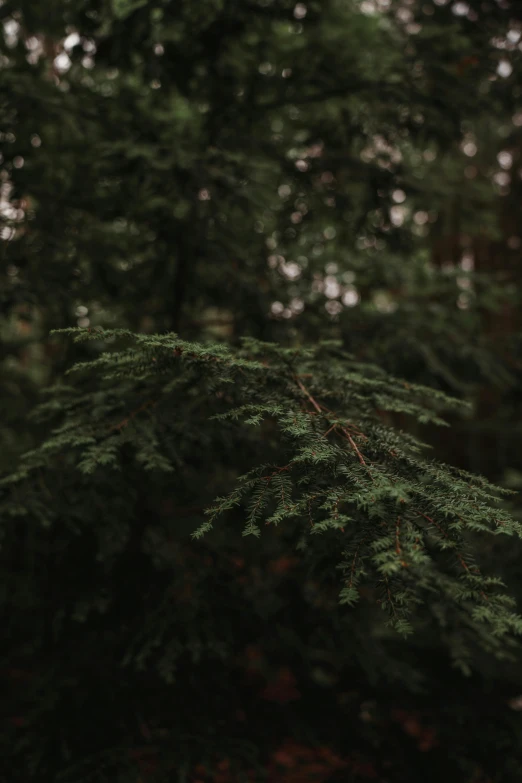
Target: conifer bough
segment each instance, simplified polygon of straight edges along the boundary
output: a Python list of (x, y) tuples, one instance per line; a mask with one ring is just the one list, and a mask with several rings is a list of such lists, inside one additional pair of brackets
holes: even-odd
[[(438, 413), (468, 405), (442, 393), (395, 378), (373, 365), (360, 363), (331, 341), (309, 348), (286, 348), (245, 338), (237, 350), (221, 344), (188, 343), (175, 335), (137, 335), (125, 330), (64, 329), (60, 333), (74, 336), (75, 342), (101, 341), (102, 352), (93, 360), (73, 366), (74, 385), (55, 387), (35, 414), (43, 421), (60, 418), (41, 447), (25, 455), (18, 473), (3, 480), (4, 507), (7, 514), (32, 516), (45, 526), (64, 525), (62, 504), (44, 502), (46, 489), (57, 477), (82, 474), (81, 514), (70, 507), (70, 522), (80, 534), (100, 526), (99, 513), (88, 501), (101, 477), (123, 469), (177, 475), (197, 456), (198, 448), (227, 448), (230, 467), (226, 479), (216, 482), (223, 492), (203, 509), (206, 518), (191, 534), (195, 540), (211, 534), (216, 525), (242, 525), (242, 536), (270, 535), (274, 528), (284, 527), (294, 546), (312, 560), (318, 536), (339, 570), (339, 602), (350, 607), (366, 594), (387, 613), (387, 624), (405, 636), (429, 618), (444, 628), (458, 628), (459, 656), (469, 640), (502, 657), (522, 628), (522, 622), (500, 579), (483, 573), (474, 556), (473, 537), (498, 534), (522, 536), (522, 526), (501, 508), (500, 497), (509, 493), (474, 475), (426, 458), (422, 442), (384, 422), (383, 413), (404, 414), (423, 424), (444, 424)], [(129, 530), (111, 553), (123, 552), (131, 534)], [(201, 475), (201, 486), (216, 484), (214, 475)], [(97, 559), (108, 557), (100, 543)]]

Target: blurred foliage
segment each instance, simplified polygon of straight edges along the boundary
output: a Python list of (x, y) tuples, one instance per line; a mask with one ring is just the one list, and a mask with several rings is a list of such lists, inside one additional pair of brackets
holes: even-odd
[[(522, 8), (507, 0), (291, 0), (5, 0), (0, 6), (0, 215), (0, 404), (1, 470), (9, 473), (22, 454), (45, 441), (50, 426), (33, 413), (45, 387), (62, 383), (70, 363), (117, 349), (111, 341), (88, 341), (76, 348), (51, 329), (124, 327), (145, 334), (177, 332), (183, 339), (237, 345), (246, 336), (297, 348), (334, 337), (359, 360), (473, 403), (473, 414), (455, 414), (443, 435), (396, 413), (383, 414), (386, 422), (429, 441), (440, 458), (520, 489), (520, 310), (522, 82)], [(468, 680), (453, 671), (440, 642), (429, 636), (407, 640), (375, 636), (369, 613), (358, 607), (349, 626), (340, 616), (328, 570), (308, 572), (282, 535), (255, 547), (229, 537), (212, 545), (189, 540), (205, 505), (242, 471), (250, 441), (212, 451), (200, 432), (197, 395), (172, 413), (195, 428), (185, 447), (183, 480), (172, 486), (156, 473), (102, 484), (109, 551), (113, 525), (132, 505), (137, 532), (114, 580), (129, 587), (120, 627), (103, 623), (105, 595), (94, 563), (96, 542), (51, 531), (45, 536), (22, 516), (5, 522), (2, 609), (6, 639), (0, 663), (9, 690), (3, 708), (5, 780), (110, 781), (307, 780), (454, 780), (459, 783), (519, 781), (522, 770), (522, 735), (516, 699), (522, 684), (517, 662), (502, 665), (481, 658)], [(135, 606), (168, 611), (159, 599), (168, 587), (176, 594), (179, 626), (193, 631), (179, 682), (168, 686), (155, 669), (121, 669), (120, 639), (145, 631), (132, 625)], [(481, 564), (503, 577), (520, 598), (519, 545), (487, 539), (479, 553)], [(220, 638), (200, 638), (213, 625), (234, 641), (234, 657), (220, 657)], [(73, 530), (81, 511), (72, 494), (59, 498), (71, 511), (61, 522)], [(141, 557), (140, 521), (148, 520), (150, 561)], [(53, 507), (55, 489), (37, 480), (41, 504)], [(174, 543), (156, 538), (167, 523), (174, 531)], [(96, 393), (95, 380), (84, 380), (86, 393)], [(102, 397), (92, 416), (104, 416)], [(91, 579), (88, 596), (77, 595)], [(509, 507), (519, 517), (517, 497)]]

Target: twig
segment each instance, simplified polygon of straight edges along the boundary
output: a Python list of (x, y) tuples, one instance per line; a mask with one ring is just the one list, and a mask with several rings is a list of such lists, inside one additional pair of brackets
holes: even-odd
[(110, 427), (110, 431), (116, 430), (120, 431), (129, 424), (130, 421), (141, 412), (145, 410), (150, 407), (154, 407), (157, 403), (157, 400), (149, 400), (143, 404), (139, 407), (130, 413), (127, 417), (117, 424)]
[[(443, 536), (447, 539), (451, 540), (450, 537), (444, 529), (436, 522), (432, 518), (416, 509), (413, 509), (414, 512), (421, 516), (435, 526)], [(470, 568), (464, 559), (460, 552), (457, 552), (457, 556), (462, 566), (466, 571), (471, 573)], [(477, 569), (475, 573), (480, 575), (480, 570)]]
[[(297, 376), (294, 377), (300, 389), (307, 397), (317, 412), (319, 414), (324, 415), (324, 413), (332, 413), (319, 404), (315, 398), (310, 393)], [(356, 453), (361, 464), (365, 466), (369, 473), (372, 481), (374, 480), (369, 467), (347, 428), (340, 426), (339, 428), (348, 440)]]

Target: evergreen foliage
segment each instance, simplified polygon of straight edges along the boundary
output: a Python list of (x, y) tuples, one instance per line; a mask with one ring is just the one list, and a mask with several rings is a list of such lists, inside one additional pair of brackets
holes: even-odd
[[(187, 417), (172, 423), (167, 420), (172, 410), (182, 412), (193, 395), (203, 432), (191, 427), (190, 437), (204, 440), (208, 449), (229, 436), (231, 452), (236, 448), (234, 431), (220, 434), (222, 420), (262, 428), (267, 423), (272, 432), (266, 456), (272, 452), (283, 464), (257, 464), (238, 478), (236, 487), (205, 510), (209, 518), (192, 534), (196, 540), (211, 530), (216, 519), (236, 509), (244, 524), (242, 535), (261, 536), (261, 525), (289, 525), (300, 550), (310, 548), (310, 537), (329, 531), (341, 532), (343, 587), (340, 594), (341, 604), (353, 605), (359, 598), (359, 587), (365, 577), (383, 593), (379, 602), (390, 618), (392, 627), (406, 635), (412, 631), (407, 619), (413, 607), (429, 595), (432, 615), (447, 626), (456, 607), (464, 607), (470, 629), (485, 623), (491, 636), (489, 647), (511, 630), (522, 631), (522, 621), (510, 610), (514, 602), (494, 589), (503, 583), (492, 577), (482, 577), (475, 563), (461, 552), (470, 533), (498, 533), (521, 536), (522, 526), (491, 503), (503, 492), (482, 478), (429, 461), (420, 454), (422, 445), (413, 437), (383, 425), (379, 413), (391, 411), (413, 417), (421, 423), (444, 424), (436, 414), (436, 408), (462, 406), (440, 392), (398, 381), (375, 366), (360, 364), (333, 343), (319, 343), (312, 349), (293, 349), (249, 339), (242, 340), (242, 349), (233, 354), (226, 346), (188, 343), (174, 336), (135, 336), (125, 331), (94, 333), (89, 329), (87, 339), (133, 339), (136, 345), (73, 367), (74, 371), (102, 376), (93, 393), (62, 387), (34, 413), (40, 417), (59, 412), (65, 419), (40, 448), (25, 455), (18, 473), (7, 478), (7, 485), (32, 478), (35, 471), (47, 469), (52, 458), (67, 452), (69, 466), (88, 476), (122, 469), (122, 449), (139, 470), (176, 473), (187, 461), (182, 444)], [(62, 512), (54, 505), (45, 515), (38, 495), (35, 518), (47, 529)], [(226, 407), (209, 418), (218, 422), (216, 433), (203, 416)], [(437, 553), (449, 550), (452, 557), (443, 561)], [(459, 628), (459, 653), (463, 651), (463, 631)], [(24, 491), (27, 512), (30, 492)], [(13, 508), (9, 497), (5, 514)], [(434, 601), (439, 593), (443, 608)], [(60, 459), (60, 474), (66, 468)]]
[[(292, 349), (248, 338), (234, 351), (225, 345), (189, 343), (173, 335), (134, 335), (127, 330), (107, 331), (76, 329), (76, 341), (100, 341), (111, 349), (72, 368), (73, 386), (58, 385), (34, 412), (40, 422), (58, 420), (45, 443), (23, 456), (18, 471), (3, 480), (2, 518), (22, 519), (32, 532), (30, 556), (47, 575), (29, 583), (26, 564), (17, 578), (5, 568), (4, 596), (14, 589), (16, 614), (31, 650), (45, 648), (50, 626), (59, 648), (77, 665), (73, 627), (82, 625), (103, 639), (103, 656), (136, 672), (151, 669), (167, 684), (176, 686), (185, 657), (223, 661), (236, 655), (231, 621), (222, 629), (224, 609), (200, 591), (199, 600), (210, 614), (203, 625), (195, 608), (188, 614), (193, 625), (180, 626), (181, 616), (171, 608), (176, 589), (169, 577), (147, 582), (155, 568), (167, 575), (180, 559), (181, 538), (175, 508), (161, 520), (148, 497), (163, 494), (181, 504), (195, 501), (189, 490), (203, 477), (215, 485), (199, 489), (207, 519), (192, 532), (192, 539), (211, 538), (210, 550), (219, 553), (240, 525), (242, 536), (280, 535), (287, 550), (299, 552), (301, 566), (337, 590), (341, 625), (358, 623), (352, 609), (364, 595), (367, 635), (389, 637), (388, 627), (406, 637), (415, 630), (425, 638), (437, 638), (462, 671), (469, 674), (477, 647), (511, 660), (518, 646), (512, 638), (522, 630), (522, 622), (498, 577), (483, 574), (472, 550), (476, 533), (521, 536), (522, 526), (497, 506), (500, 491), (481, 478), (427, 459), (417, 438), (384, 425), (381, 413), (391, 411), (440, 425), (439, 410), (463, 405), (439, 392), (394, 379), (378, 367), (362, 364), (331, 341), (306, 349)], [(41, 578), (51, 592), (67, 584), (70, 597), (61, 599), (59, 614), (41, 591)], [(207, 456), (218, 454), (229, 467), (218, 483)], [(4, 541), (4, 552), (16, 550), (17, 526)], [(401, 666), (389, 653), (387, 666)], [(74, 734), (64, 740), (68, 746), (78, 741)], [(138, 596), (144, 579), (148, 596)], [(245, 599), (233, 601), (237, 612)], [(242, 454), (242, 467), (233, 457)], [(78, 643), (88, 643), (81, 632)]]
[[(509, 3), (312, 0), (82, 0), (78, 2), (7, 0), (0, 5), (4, 34), (0, 44), (1, 237), (0, 284), (0, 468), (0, 596), (5, 640), (0, 665), (7, 686), (0, 749), (5, 783), (104, 781), (127, 783), (410, 781), (519, 782), (522, 772), (522, 729), (515, 696), (520, 689), (520, 579), (519, 458), (505, 447), (502, 459), (472, 446), (481, 426), (516, 437), (520, 387), (519, 278), (514, 270), (521, 184), (515, 173), (520, 144), (520, 8)], [(509, 467), (512, 490), (500, 487), (500, 468)], [(475, 470), (479, 457), (496, 479)]]

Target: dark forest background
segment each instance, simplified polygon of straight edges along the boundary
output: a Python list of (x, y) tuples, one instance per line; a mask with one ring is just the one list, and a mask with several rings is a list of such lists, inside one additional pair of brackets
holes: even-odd
[[(175, 333), (196, 344), (223, 343), (235, 349), (245, 337), (296, 348), (334, 339), (359, 362), (370, 362), (409, 383), (424, 385), (470, 403), (469, 412), (448, 414), (446, 429), (414, 423), (402, 413), (382, 412), (383, 422), (430, 443), (432, 457), (515, 491), (502, 506), (522, 520), (522, 352), (522, 6), (507, 0), (147, 0), (2, 0), (0, 12), (0, 468), (5, 477), (50, 434), (46, 419), (34, 414), (50, 387), (68, 384), (67, 368), (112, 350), (111, 339), (80, 343), (50, 331), (75, 326), (85, 330), (122, 328), (144, 335)], [(130, 492), (136, 518), (151, 527), (143, 540), (128, 536), (128, 566), (111, 577), (128, 599), (128, 616), (150, 594), (149, 615), (167, 611), (152, 593), (172, 577), (179, 634), (154, 636), (129, 668), (115, 627), (100, 628), (92, 618), (110, 600), (87, 575), (98, 554), (90, 539), (60, 539), (60, 524), (71, 524), (95, 498), (37, 480), (42, 521), (54, 506), (60, 522), (43, 545), (41, 529), (24, 508), (26, 496), (3, 488), (10, 512), (2, 515), (1, 579), (2, 781), (218, 782), (263, 780), (284, 783), (341, 781), (499, 783), (522, 780), (521, 657), (482, 659), (468, 671), (457, 669), (432, 640), (373, 637), (361, 608), (353, 625), (343, 626), (332, 586), (318, 570), (302, 571), (297, 550), (284, 540), (268, 543), (231, 539), (225, 548), (191, 539), (205, 508), (242, 466), (242, 445), (206, 441), (192, 402), (182, 401), (170, 414), (181, 422), (183, 479), (173, 485), (150, 470), (137, 481), (130, 468), (107, 480), (107, 505), (96, 512), (105, 525), (104, 549), (118, 548)], [(520, 608), (522, 581), (520, 541), (480, 543), (482, 560), (505, 579)], [(132, 547), (145, 548), (158, 572), (133, 565)], [(158, 531), (164, 518), (176, 528), (174, 555)], [(166, 647), (179, 662), (178, 675), (161, 656)], [(233, 642), (223, 653), (215, 622)], [(104, 416), (105, 400), (99, 395), (92, 416)]]

